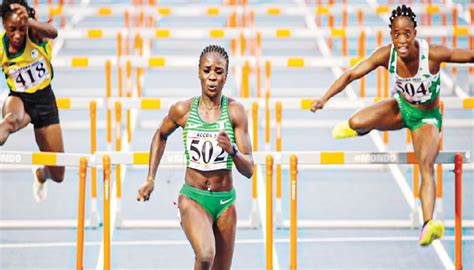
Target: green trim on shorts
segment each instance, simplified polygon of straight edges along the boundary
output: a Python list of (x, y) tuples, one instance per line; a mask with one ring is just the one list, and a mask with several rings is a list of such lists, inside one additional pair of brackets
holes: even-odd
[(438, 131), (441, 132), (442, 122), (442, 117), (440, 107), (430, 110), (423, 110), (416, 107), (412, 105), (397, 93), (393, 96), (397, 100), (402, 118), (402, 126), (408, 128), (412, 131), (426, 124), (431, 124), (438, 128)]
[(231, 191), (225, 192), (218, 192), (198, 189), (189, 185), (185, 183), (180, 190), (180, 194), (185, 196), (195, 201), (200, 205), (207, 211), (215, 223), (222, 213), (235, 202), (236, 198), (236, 192), (234, 186)]

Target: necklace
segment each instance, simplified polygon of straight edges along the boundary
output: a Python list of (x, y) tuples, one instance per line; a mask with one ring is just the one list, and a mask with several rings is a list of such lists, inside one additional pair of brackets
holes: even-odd
[(204, 106), (207, 110), (216, 110), (220, 108), (221, 108), (221, 104), (220, 104), (217, 106), (208, 106), (203, 102), (201, 100), (200, 104)]

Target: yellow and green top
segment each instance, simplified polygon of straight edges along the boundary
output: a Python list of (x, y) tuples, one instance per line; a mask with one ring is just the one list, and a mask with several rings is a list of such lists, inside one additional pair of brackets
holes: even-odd
[(17, 54), (10, 54), (8, 50), (8, 39), (5, 32), (1, 35), (2, 42), (2, 46), (0, 46), (0, 59), (2, 70), (5, 75), (7, 84), (9, 88), (12, 92), (35, 93), (36, 91), (44, 89), (49, 86), (53, 77), (53, 68), (51, 63), (52, 53), (52, 43), (50, 40), (37, 44), (31, 40), (28, 34), (27, 34), (24, 46)]

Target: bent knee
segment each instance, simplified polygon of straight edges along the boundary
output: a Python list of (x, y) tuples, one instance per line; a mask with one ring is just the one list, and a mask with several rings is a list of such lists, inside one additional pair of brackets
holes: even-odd
[(361, 130), (365, 130), (366, 128), (366, 124), (364, 120), (361, 117), (357, 116), (351, 116), (349, 120), (349, 127), (354, 130), (358, 131)]
[(15, 132), (20, 124), (20, 120), (21, 120), (16, 114), (12, 113), (9, 113), (5, 116), (4, 121), (10, 128), (9, 127), (10, 132)]

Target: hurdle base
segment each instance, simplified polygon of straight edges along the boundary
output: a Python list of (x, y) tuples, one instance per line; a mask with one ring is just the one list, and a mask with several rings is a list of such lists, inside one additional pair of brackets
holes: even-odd
[[(395, 220), (298, 220), (297, 223), (298, 229), (308, 228), (349, 229), (347, 228), (366, 229), (414, 229), (412, 221), (408, 219), (404, 220), (399, 220), (393, 219)], [(474, 220), (463, 220), (463, 228), (474, 228)], [(454, 220), (445, 220), (444, 223), (446, 228), (454, 228)], [(288, 229), (290, 226), (290, 220), (286, 219), (283, 223), (283, 228)]]
[[(412, 229), (412, 224), (410, 220), (298, 220), (298, 229), (313, 228), (360, 228), (364, 229), (378, 228), (382, 229), (389, 228)], [(4, 220), (0, 221), (0, 230), (35, 229), (73, 229), (77, 228), (77, 220)], [(123, 220), (122, 225), (119, 229), (170, 229), (181, 228), (179, 220)], [(252, 224), (250, 220), (239, 220), (237, 223), (237, 228), (242, 229), (256, 229)], [(463, 220), (463, 228), (474, 229), (474, 220)], [(454, 228), (454, 220), (444, 220), (445, 228)], [(91, 221), (85, 220), (85, 229), (96, 229), (99, 227), (91, 225)], [(283, 220), (283, 229), (288, 229), (290, 224), (289, 220)]]
[[(134, 219), (136, 220), (128, 219), (123, 219), (119, 228), (120, 229), (180, 229), (181, 225), (177, 219), (165, 220), (146, 220)], [(249, 220), (238, 220), (237, 223), (237, 228), (242, 229), (254, 229), (254, 228)]]
[[(7, 230), (28, 229), (77, 229), (77, 219), (71, 219), (69, 220), (4, 220), (0, 221), (0, 230)], [(84, 224), (84, 228), (89, 229), (96, 229), (98, 226), (93, 226), (89, 220), (85, 220)]]

